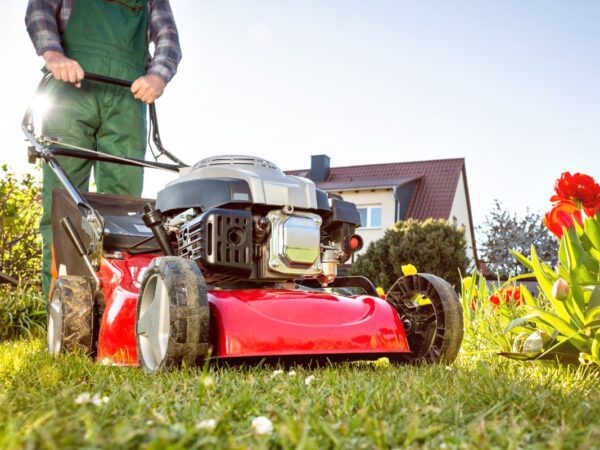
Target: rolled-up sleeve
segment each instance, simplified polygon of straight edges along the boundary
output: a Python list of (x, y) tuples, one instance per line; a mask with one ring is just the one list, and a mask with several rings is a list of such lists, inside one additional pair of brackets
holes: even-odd
[(155, 47), (153, 56), (150, 62), (147, 73), (158, 76), (168, 83), (177, 72), (177, 68), (182, 56), (179, 40), (178, 32), (170, 5), (169, 0), (153, 0), (149, 1), (150, 11), (149, 36), (151, 42), (153, 42)]
[(52, 50), (56, 51), (63, 52), (57, 20), (58, 11), (60, 7), (61, 0), (29, 0), (26, 13), (25, 22), (31, 40), (38, 55), (42, 55), (44, 52)]

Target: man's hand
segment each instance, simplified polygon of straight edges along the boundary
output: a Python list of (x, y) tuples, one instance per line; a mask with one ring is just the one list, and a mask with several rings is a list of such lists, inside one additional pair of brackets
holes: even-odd
[(161, 96), (165, 88), (165, 82), (159, 77), (155, 75), (146, 75), (135, 80), (131, 87), (131, 91), (134, 95), (136, 99), (140, 100), (147, 104), (151, 104), (158, 98)]
[(77, 88), (81, 87), (81, 82), (84, 78), (84, 72), (78, 62), (67, 57), (63, 53), (56, 51), (47, 51), (43, 53), (43, 60), (44, 58), (46, 68), (51, 72), (55, 79), (74, 84)]

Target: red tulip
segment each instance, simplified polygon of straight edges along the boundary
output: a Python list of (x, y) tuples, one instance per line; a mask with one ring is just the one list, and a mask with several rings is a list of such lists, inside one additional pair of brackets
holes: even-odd
[(514, 302), (515, 306), (519, 306), (522, 301), (520, 289), (516, 287), (512, 288), (505, 288), (501, 289), (496, 293), (490, 296), (489, 301), (494, 305), (498, 307), (500, 306), (500, 297), (506, 303)]
[(574, 220), (577, 220), (583, 227), (583, 221), (581, 213), (575, 204), (570, 201), (563, 201), (555, 204), (552, 209), (552, 210), (545, 214), (544, 223), (548, 229), (559, 238), (562, 237), (564, 228), (570, 228), (574, 227)]
[(600, 212), (600, 202), (596, 207), (592, 208), (585, 208), (584, 206), (584, 210), (587, 216), (589, 217), (593, 217), (596, 213), (596, 212)]
[(571, 202), (581, 206), (584, 208), (589, 209), (593, 212), (596, 208), (600, 207), (600, 185), (589, 175), (578, 173), (572, 174), (569, 172), (564, 172), (555, 184), (555, 189), (556, 195), (551, 197), (551, 201), (560, 203), (567, 202)]

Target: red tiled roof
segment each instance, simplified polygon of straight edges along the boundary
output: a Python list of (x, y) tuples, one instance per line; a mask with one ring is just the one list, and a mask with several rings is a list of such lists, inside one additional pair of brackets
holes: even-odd
[[(460, 175), (464, 167), (464, 158), (449, 159), (379, 164), (342, 167), (332, 167), (327, 181), (316, 183), (317, 187), (330, 191), (348, 190), (373, 187), (399, 186), (408, 182), (420, 178), (416, 191), (412, 198), (406, 217), (421, 220), (429, 218), (439, 218), (448, 219), (450, 214)], [(286, 171), (288, 175), (309, 176), (311, 171), (303, 170)]]

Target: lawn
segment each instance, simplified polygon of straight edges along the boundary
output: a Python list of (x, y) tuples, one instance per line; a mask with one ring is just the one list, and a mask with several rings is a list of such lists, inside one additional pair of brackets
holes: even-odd
[[(177, 370), (150, 376), (135, 368), (106, 367), (77, 354), (54, 358), (46, 353), (44, 341), (34, 339), (0, 343), (0, 448), (193, 448), (214, 447), (237, 448), (524, 448), (600, 448), (600, 379), (597, 371), (582, 367), (560, 366), (554, 363), (520, 363), (492, 355), (462, 353), (452, 366), (417, 367), (345, 363), (314, 369), (303, 367), (213, 367)], [(260, 435), (252, 429), (252, 420), (259, 416), (266, 416), (273, 424), (273, 433)], [(213, 418), (216, 426), (211, 429), (206, 423)]]

